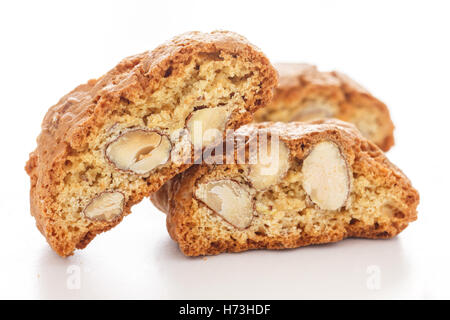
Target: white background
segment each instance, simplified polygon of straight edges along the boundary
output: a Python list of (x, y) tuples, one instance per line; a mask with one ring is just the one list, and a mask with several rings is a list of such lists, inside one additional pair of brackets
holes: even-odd
[[(331, 298), (450, 298), (449, 202), (450, 52), (450, 4), (445, 1), (285, 1), (123, 1), (77, 1), (0, 1), (0, 68), (1, 116), (0, 235), (0, 298)], [(385, 241), (349, 240), (334, 244), (282, 251), (257, 251), (204, 258), (185, 258), (166, 232), (165, 219), (146, 199), (115, 229), (98, 237), (84, 250), (67, 259), (62, 259), (52, 252), (36, 228), (29, 212), (29, 180), (23, 169), (29, 153), (34, 149), (41, 122), (46, 110), (77, 85), (103, 74), (124, 57), (150, 49), (177, 34), (191, 30), (210, 31), (216, 29), (227, 29), (241, 33), (263, 50), (272, 61), (311, 62), (323, 70), (341, 70), (357, 80), (389, 105), (396, 128), (396, 145), (387, 156), (406, 173), (420, 193), (419, 219), (395, 239)]]

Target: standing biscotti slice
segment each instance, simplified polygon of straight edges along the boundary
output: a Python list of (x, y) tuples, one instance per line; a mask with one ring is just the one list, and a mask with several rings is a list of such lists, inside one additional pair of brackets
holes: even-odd
[[(361, 136), (354, 126), (337, 120), (327, 120), (308, 123), (295, 122), (287, 124), (279, 123), (265, 123), (248, 125), (240, 128), (236, 134), (237, 138), (249, 137), (244, 156), (239, 152), (235, 153), (236, 164), (216, 164), (196, 165), (169, 181), (157, 192), (151, 196), (153, 203), (167, 214), (167, 225), (170, 235), (179, 245), (183, 253), (190, 256), (217, 254), (223, 252), (236, 252), (259, 248), (276, 249), (290, 248), (337, 241), (348, 237), (379, 238), (389, 238), (395, 236), (416, 219), (419, 196), (405, 175), (389, 161), (378, 147)], [(251, 149), (260, 151), (251, 157)], [(252, 141), (256, 141), (258, 146), (252, 148)], [(240, 161), (243, 156), (247, 161)]]
[(149, 52), (126, 58), (104, 76), (80, 86), (64, 97), (48, 111), (44, 119), (36, 150), (30, 156), (26, 169), (31, 179), (31, 211), (36, 220), (38, 227), (54, 250), (61, 256), (71, 255), (75, 248), (84, 248), (97, 234), (107, 230), (119, 223), (125, 215), (129, 214), (131, 206), (158, 189), (168, 179), (189, 167), (193, 157), (194, 145), (200, 149), (209, 147), (221, 138), (226, 128), (236, 128), (251, 121), (252, 113), (267, 103), (271, 97), (271, 92), (276, 83), (276, 72), (262, 52), (244, 38), (232, 32), (213, 32), (208, 34), (192, 32), (179, 36)]
[(276, 67), (280, 76), (279, 85), (275, 92), (273, 101), (265, 108), (258, 111), (255, 115), (256, 122), (271, 121), (280, 121), (284, 122), (295, 121), (307, 121), (319, 119), (335, 118), (352, 123), (359, 129), (364, 136), (379, 146), (383, 151), (387, 151), (394, 143), (393, 133), (394, 127), (386, 105), (374, 97), (365, 89), (345, 75), (338, 72), (319, 72), (315, 66), (304, 64), (278, 64)]

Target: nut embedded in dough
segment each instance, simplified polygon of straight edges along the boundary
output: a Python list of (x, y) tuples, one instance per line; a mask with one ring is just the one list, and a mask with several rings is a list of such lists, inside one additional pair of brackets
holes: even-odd
[(320, 209), (327, 210), (337, 210), (345, 206), (350, 192), (350, 175), (347, 163), (342, 155), (338, 146), (334, 143), (330, 141), (324, 141), (315, 145), (312, 150), (304, 160), (302, 165), (303, 183), (303, 188), (310, 198)]
[(259, 143), (258, 150), (258, 158), (255, 164), (250, 164), (248, 177), (253, 187), (258, 190), (263, 190), (268, 188), (271, 186), (276, 184), (283, 179), (289, 168), (289, 164), (290, 152), (288, 147), (281, 140), (276, 140), (276, 144), (269, 141), (266, 143)]
[(248, 186), (232, 180), (217, 180), (204, 183), (198, 185), (195, 191), (195, 197), (206, 205), (210, 209), (220, 216), (230, 224), (239, 229), (244, 229), (250, 226), (253, 218), (254, 205), (252, 195)]
[(214, 144), (222, 138), (230, 113), (226, 107), (213, 107), (211, 108), (204, 108), (193, 111), (188, 118), (186, 122), (186, 126), (189, 132), (191, 141), (195, 148), (200, 148), (207, 147)]
[(123, 210), (124, 200), (124, 196), (121, 192), (113, 191), (107, 191), (98, 195), (94, 198), (91, 201), (86, 207), (83, 212), (84, 216), (92, 220), (105, 221), (110, 222), (114, 220), (122, 214)]
[(170, 157), (171, 145), (168, 137), (157, 132), (140, 129), (129, 131), (123, 134), (107, 146), (106, 151), (106, 156), (111, 163), (121, 170), (133, 172), (137, 174), (145, 174), (159, 166), (166, 163)]
[(319, 101), (312, 101), (307, 105), (299, 110), (300, 111), (293, 115), (289, 121), (309, 121), (323, 119), (331, 118), (335, 116), (336, 112), (334, 107), (328, 103)]

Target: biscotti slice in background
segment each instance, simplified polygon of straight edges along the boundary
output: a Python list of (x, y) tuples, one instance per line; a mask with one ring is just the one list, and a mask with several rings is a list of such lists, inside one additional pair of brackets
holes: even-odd
[[(405, 175), (391, 163), (377, 146), (363, 137), (353, 125), (336, 120), (308, 122), (250, 124), (240, 128), (236, 134), (237, 141), (247, 138), (245, 161), (239, 160), (243, 157), (242, 152), (235, 152), (236, 165), (222, 160), (223, 164), (216, 163), (196, 165), (167, 182), (160, 190), (151, 196), (153, 203), (167, 214), (167, 229), (185, 255), (194, 256), (243, 251), (251, 249), (283, 249), (338, 241), (350, 237), (381, 239), (394, 237), (417, 218), (416, 208), (419, 201), (419, 195)], [(255, 159), (252, 142), (257, 142), (257, 160), (250, 163), (249, 159)]]
[(389, 150), (394, 143), (393, 131), (394, 127), (390, 117), (389, 111), (385, 104), (373, 96), (361, 86), (344, 74), (337, 72), (319, 72), (315, 66), (304, 64), (286, 64), (275, 64), (280, 75), (279, 85), (275, 92), (273, 101), (265, 108), (258, 111), (255, 115), (255, 121), (259, 122), (270, 121), (280, 121), (284, 122), (295, 121), (306, 121), (330, 118), (335, 118), (352, 123), (359, 129), (364, 136), (375, 143), (384, 151)]
[[(73, 90), (48, 111), (44, 119), (36, 150), (31, 153), (26, 169), (31, 179), (31, 213), (35, 217), (37, 226), (53, 249), (61, 256), (71, 255), (76, 248), (82, 249), (98, 234), (118, 224), (130, 211), (131, 206), (158, 189), (167, 180), (190, 166), (194, 144), (207, 147), (217, 139), (221, 140), (223, 131), (228, 128), (234, 129), (251, 121), (253, 112), (264, 105), (271, 99), (273, 88), (276, 84), (276, 72), (261, 51), (238, 34), (218, 31), (210, 33), (191, 32), (176, 37), (153, 50), (124, 59), (113, 69), (97, 80), (91, 80)], [(202, 135), (206, 129), (216, 129), (215, 135)], [(194, 128), (194, 123), (201, 125)]]

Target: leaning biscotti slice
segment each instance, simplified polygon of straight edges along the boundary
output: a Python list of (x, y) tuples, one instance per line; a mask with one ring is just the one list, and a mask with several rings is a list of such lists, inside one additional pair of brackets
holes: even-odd
[[(382, 239), (395, 236), (416, 219), (419, 196), (406, 176), (390, 162), (376, 145), (362, 137), (353, 125), (335, 119), (308, 123), (295, 122), (287, 124), (279, 123), (252, 124), (240, 128), (236, 134), (238, 138), (249, 137), (244, 156), (237, 151), (234, 165), (222, 160), (223, 164), (212, 163), (194, 166), (169, 181), (157, 192), (150, 197), (158, 208), (167, 213), (167, 227), (171, 236), (178, 244), (184, 254), (191, 256), (217, 254), (223, 252), (236, 252), (259, 248), (274, 249), (290, 248), (338, 241), (350, 237)], [(248, 150), (259, 150), (256, 157)], [(252, 146), (252, 141), (256, 141), (258, 146)]]
[(276, 82), (276, 72), (262, 52), (237, 34), (229, 32), (213, 32), (208, 34), (192, 32), (179, 36), (151, 51), (127, 58), (102, 77), (80, 86), (64, 97), (48, 111), (43, 122), (37, 148), (30, 156), (26, 169), (31, 178), (31, 211), (36, 220), (38, 227), (54, 250), (62, 256), (70, 255), (77, 248), (83, 248), (98, 234), (118, 224), (130, 211), (131, 206), (158, 189), (168, 179), (189, 167), (192, 160), (194, 147), (207, 148), (217, 140), (221, 140), (223, 132), (228, 128), (233, 129), (251, 121), (252, 113), (268, 102)]
[(364, 136), (378, 145), (383, 151), (387, 151), (394, 143), (393, 133), (394, 127), (390, 117), (389, 111), (385, 104), (373, 96), (358, 84), (342, 73), (336, 72), (319, 72), (315, 66), (304, 64), (277, 64), (276, 67), (280, 75), (279, 85), (275, 92), (273, 101), (265, 108), (258, 111), (255, 115), (256, 122), (273, 121), (280, 121), (284, 122), (295, 121), (306, 121), (329, 118), (335, 118), (352, 123), (359, 129)]

